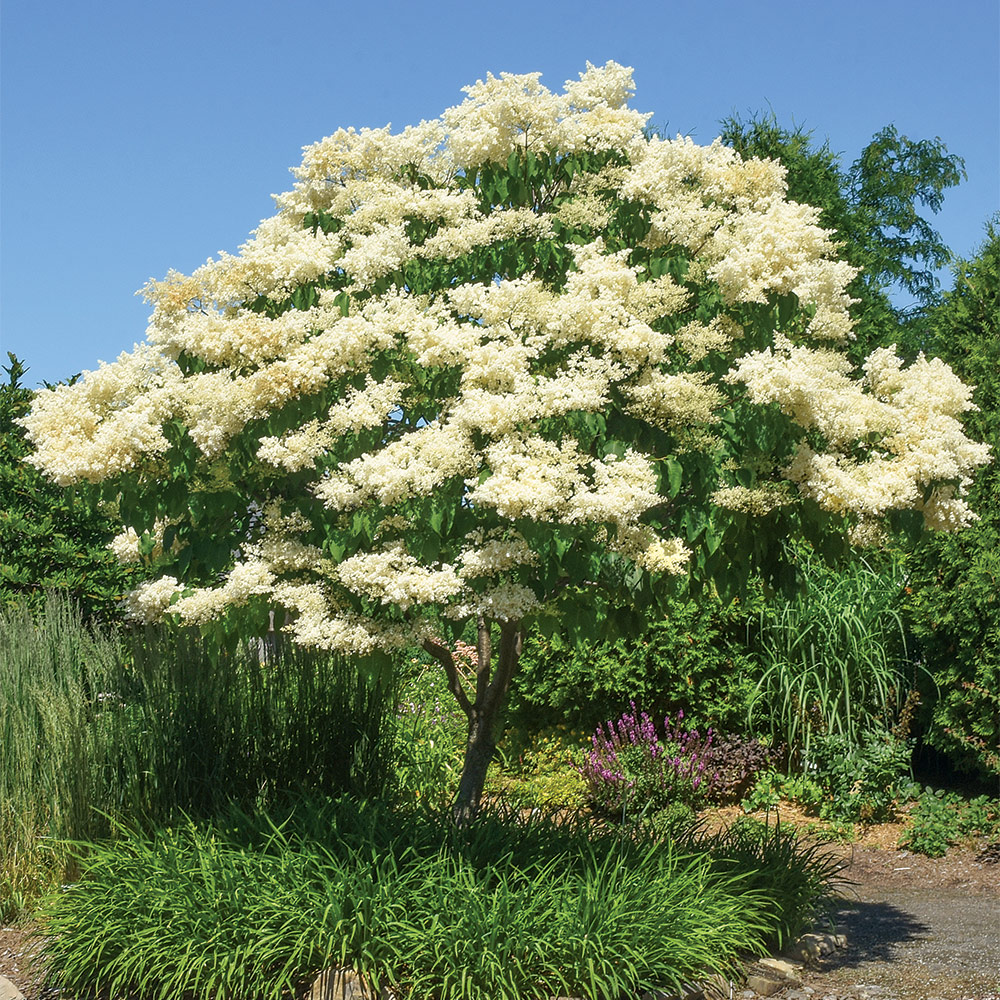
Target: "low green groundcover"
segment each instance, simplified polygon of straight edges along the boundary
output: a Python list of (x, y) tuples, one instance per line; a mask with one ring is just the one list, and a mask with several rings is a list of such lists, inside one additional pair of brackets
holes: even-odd
[(43, 909), (49, 975), (76, 996), (134, 996), (143, 1000), (293, 997), (322, 968), (342, 965), (390, 983), (406, 998), (522, 1000), (563, 995), (605, 999), (651, 987), (671, 988), (704, 972), (729, 970), (739, 954), (760, 953), (770, 941), (798, 930), (825, 889), (830, 873), (829, 861), (774, 830), (748, 825), (708, 840), (689, 830), (672, 843), (640, 829), (596, 829), (581, 818), (521, 817), (491, 812), (466, 829), (456, 829), (442, 813), (393, 813), (378, 805), (345, 800), (301, 804), (282, 820), (236, 812), (212, 825), (190, 823), (149, 837), (134, 835), (81, 850), (81, 878), (51, 897)]

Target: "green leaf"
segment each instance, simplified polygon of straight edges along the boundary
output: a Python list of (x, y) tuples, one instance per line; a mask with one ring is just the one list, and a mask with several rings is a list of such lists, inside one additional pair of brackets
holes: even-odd
[(675, 498), (679, 494), (682, 487), (683, 479), (683, 467), (680, 462), (672, 458), (666, 460), (667, 475), (669, 486), (669, 494), (671, 498)]

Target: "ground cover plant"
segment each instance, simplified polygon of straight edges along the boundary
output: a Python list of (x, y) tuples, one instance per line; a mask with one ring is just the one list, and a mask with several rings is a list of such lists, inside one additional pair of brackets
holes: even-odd
[(152, 998), (242, 996), (279, 1000), (324, 967), (347, 965), (409, 998), (518, 1000), (567, 995), (607, 1000), (645, 988), (678, 988), (682, 981), (710, 970), (727, 971), (740, 954), (756, 953), (800, 928), (826, 890), (831, 868), (825, 858), (757, 825), (707, 840), (663, 841), (634, 828), (597, 828), (580, 818), (498, 813), (490, 808), (469, 827), (456, 829), (448, 811), (387, 812), (385, 807), (344, 799), (323, 804), (302, 802), (290, 816), (232, 813), (212, 824), (186, 824), (151, 837), (131, 836), (88, 852), (80, 879), (51, 898), (48, 907), (46, 953), (53, 976), (89, 997), (88, 988)]
[(933, 857), (941, 857), (953, 846), (964, 843), (975, 843), (979, 840), (992, 840), (995, 844), (1000, 838), (1000, 798), (993, 798), (983, 795), (968, 799), (943, 789), (934, 789), (928, 786), (918, 796), (907, 817), (908, 823), (900, 838), (899, 846)]
[[(648, 117), (629, 108), (631, 70), (609, 62), (552, 93), (533, 74), (492, 76), (469, 87), (466, 100), (434, 121), (404, 130), (340, 131), (307, 149), (293, 189), (237, 256), (223, 255), (186, 277), (175, 272), (146, 289), (153, 308), (147, 343), (70, 385), (39, 393), (24, 421), (38, 467), (59, 483), (89, 484), (122, 515), (119, 556), (140, 561), (151, 579), (132, 595), (133, 613), (250, 635), (272, 606), (283, 609), (296, 642), (362, 655), (420, 646), (440, 661), (468, 725), (455, 816), (467, 822), (478, 808), (506, 693), (529, 626), (562, 629), (586, 641), (596, 618), (630, 630), (633, 613), (658, 607), (675, 575), (735, 593), (753, 573), (770, 585), (790, 579), (785, 540), (805, 535), (832, 558), (887, 527), (959, 528), (972, 518), (963, 496), (990, 451), (961, 432), (971, 393), (942, 362), (920, 356), (907, 365), (891, 347), (877, 348), (855, 369), (849, 358), (852, 267), (839, 259), (815, 209), (787, 200), (786, 171), (776, 162), (742, 158), (728, 146), (646, 136)], [(460, 684), (448, 640), (475, 629), (478, 667), (471, 697)]]

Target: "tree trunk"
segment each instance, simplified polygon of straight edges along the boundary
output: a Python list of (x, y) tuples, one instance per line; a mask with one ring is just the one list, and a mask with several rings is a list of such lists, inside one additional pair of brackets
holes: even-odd
[(478, 650), (479, 654), (475, 700), (470, 702), (466, 696), (463, 704), (468, 720), (468, 734), (464, 762), (458, 791), (453, 807), (453, 815), (457, 825), (465, 825), (474, 820), (480, 807), (487, 771), (495, 750), (495, 726), (505, 699), (511, 679), (518, 665), (523, 638), (519, 622), (501, 622), (499, 649), (494, 653), (490, 639), (491, 623), (481, 618), (478, 624)]
[(493, 737), (494, 718), (488, 718), (477, 713), (476, 717), (469, 722), (467, 743), (459, 787), (453, 807), (453, 814), (456, 825), (465, 825), (473, 820), (478, 812), (489, 765), (496, 747)]

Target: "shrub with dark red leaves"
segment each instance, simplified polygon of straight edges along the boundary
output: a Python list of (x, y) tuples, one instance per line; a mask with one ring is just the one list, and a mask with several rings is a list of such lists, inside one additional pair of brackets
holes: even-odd
[(729, 802), (741, 800), (753, 786), (759, 773), (777, 764), (783, 755), (783, 746), (769, 747), (761, 743), (757, 738), (733, 734), (723, 735), (712, 733), (712, 742), (705, 755), (706, 768), (711, 770), (714, 777), (709, 796), (710, 800), (716, 802)]

